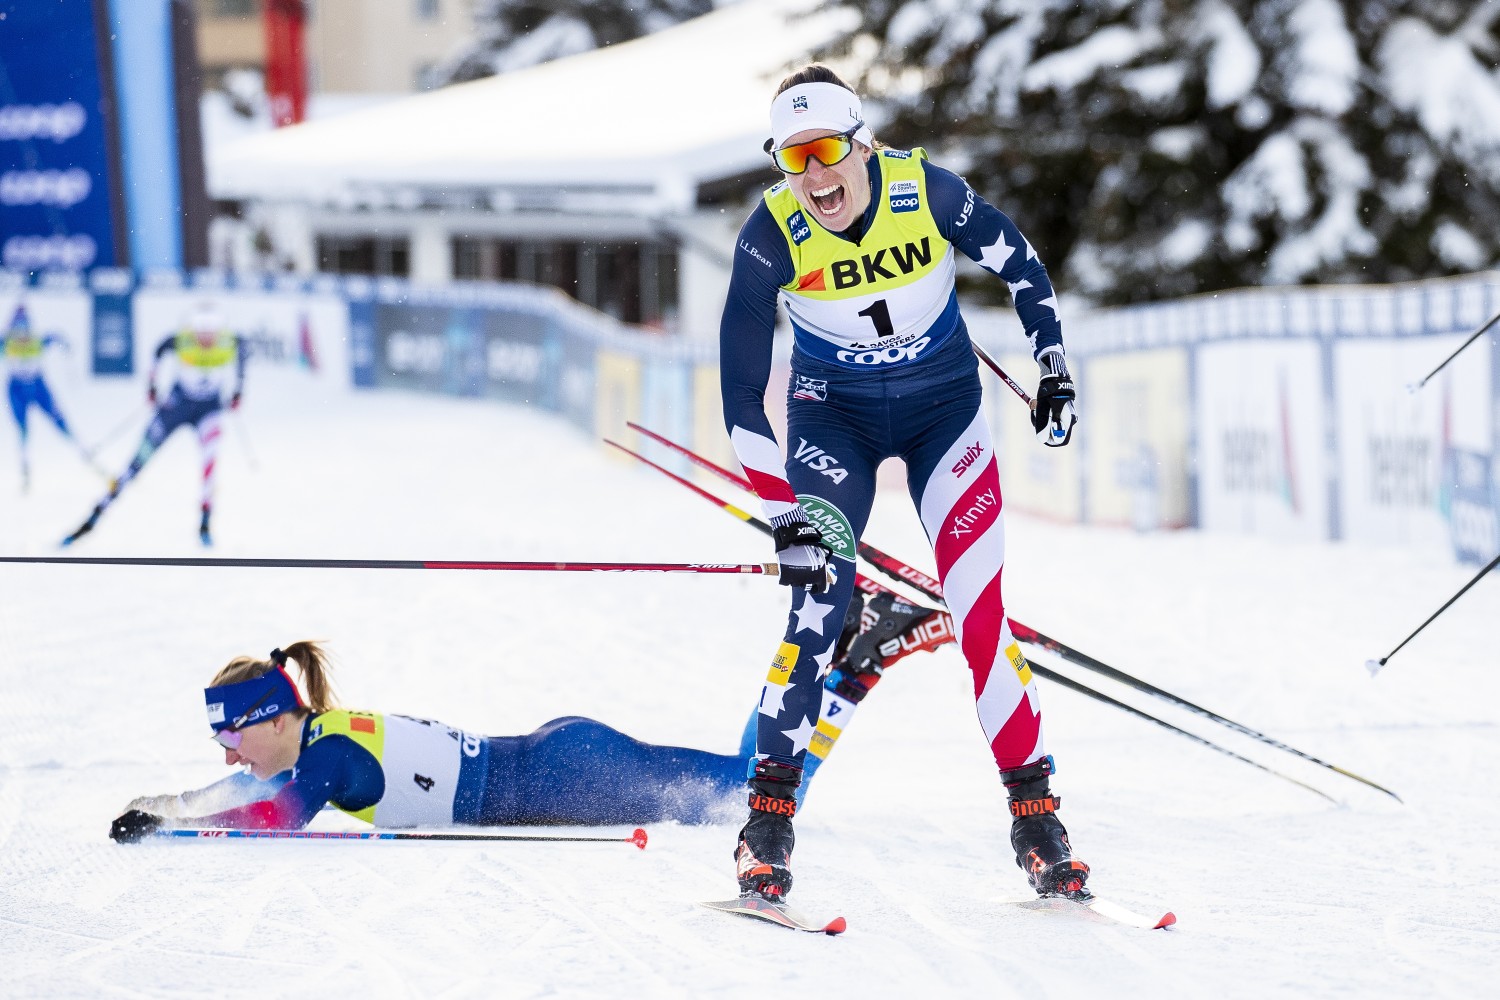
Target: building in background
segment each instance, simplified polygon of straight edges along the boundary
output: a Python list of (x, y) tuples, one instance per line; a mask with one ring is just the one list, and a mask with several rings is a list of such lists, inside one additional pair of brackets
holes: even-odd
[[(429, 71), (474, 32), (473, 0), (309, 0), (306, 46), (310, 87), (314, 94), (398, 94), (424, 90)], [(198, 0), (199, 46), (207, 87), (221, 87), (227, 73), (236, 70), (264, 71), (266, 63), (265, 29), (262, 21), (264, 0)]]
[(836, 29), (848, 12), (807, 13), (810, 0), (746, 0), (643, 38), (539, 65), (224, 144), (210, 151), (211, 189), (222, 204), (233, 205), (249, 226), (266, 235), (290, 270), (393, 275), (431, 286), (459, 279), (518, 280), (553, 286), (621, 321), (707, 338), (716, 337), (734, 239), (749, 201), (778, 178), (764, 149), (770, 100), (779, 81)]

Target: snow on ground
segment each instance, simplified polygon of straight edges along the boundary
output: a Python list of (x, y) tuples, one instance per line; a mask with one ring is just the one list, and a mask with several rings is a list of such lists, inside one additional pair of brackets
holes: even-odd
[[(952, 647), (893, 667), (820, 774), (798, 828), (796, 901), (810, 912), (848, 916), (844, 937), (800, 935), (704, 911), (694, 900), (730, 895), (733, 827), (652, 827), (652, 846), (181, 841), (119, 847), (105, 837), (110, 820), (132, 796), (206, 785), (225, 771), (203, 725), (200, 688), (229, 657), (312, 636), (333, 644), (348, 705), (430, 716), (493, 735), (525, 732), (560, 714), (590, 714), (643, 739), (731, 752), (780, 633), (787, 594), (759, 577), (0, 566), (0, 988), (9, 996), (188, 996), (247, 987), (282, 995), (659, 997), (984, 995), (998, 997), (1476, 996), (1500, 973), (1500, 794), (1496, 623), (1500, 578), (1484, 580), (1372, 679), (1364, 671), (1471, 576), (1441, 554), (1067, 527), (1012, 517), (1006, 583), (1015, 616), (1096, 656), (1400, 792), (1405, 804), (1141, 696), (1108, 691), (1335, 795), (1338, 805), (1079, 695), (1042, 684), (1065, 819), (1098, 892), (1128, 906), (1174, 908), (1179, 926), (1151, 933), (1005, 905), (1028, 895), (1005, 842), (1009, 817), (976, 721), (965, 666)], [(312, 391), (294, 375), (254, 372), (244, 412), (225, 432), (215, 554), (236, 556), (748, 561), (770, 558), (765, 540), (652, 471), (609, 457), (576, 429), (528, 410), (475, 401)], [(196, 555), (196, 443), (174, 437), (76, 554)], [(0, 435), (0, 551), (43, 555), (88, 512), (103, 486), (47, 427), (37, 429), (32, 492), (17, 495), (13, 439)], [(98, 439), (139, 404), (139, 385), (77, 381), (53, 386), (86, 440)], [(927, 570), (932, 566), (910, 503), (893, 493), (880, 499), (869, 540)], [(112, 468), (133, 451), (135, 428), (105, 449)], [(319, 826), (356, 825), (326, 813)]]

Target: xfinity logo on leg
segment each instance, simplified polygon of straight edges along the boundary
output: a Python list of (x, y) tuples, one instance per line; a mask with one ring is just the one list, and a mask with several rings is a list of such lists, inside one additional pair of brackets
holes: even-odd
[(972, 505), (965, 511), (954, 518), (953, 526), (950, 532), (956, 539), (972, 532), (974, 526), (989, 509), (998, 505), (993, 488), (976, 497)]
[(985, 452), (978, 441), (967, 449), (964, 454), (951, 470), (956, 477), (960, 477)]

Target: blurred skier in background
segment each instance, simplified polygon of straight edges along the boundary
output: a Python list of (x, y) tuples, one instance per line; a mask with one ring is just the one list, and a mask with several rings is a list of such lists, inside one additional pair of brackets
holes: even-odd
[[(956, 249), (1007, 283), (1041, 374), (1032, 426), (1044, 445), (1067, 445), (1075, 422), (1075, 389), (1066, 363), (1056, 299), (1045, 268), (1011, 219), (979, 197), (960, 176), (929, 163), (925, 151), (886, 149), (875, 142), (856, 93), (827, 67), (812, 64), (785, 78), (771, 106), (771, 139), (764, 145), (784, 179), (768, 190), (740, 231), (721, 328), (721, 384), (725, 421), (737, 457), (753, 484), (774, 529), (782, 582), (795, 588), (788, 624), (764, 688), (746, 822), (734, 852), (741, 893), (779, 902), (790, 888), (795, 796), (817, 728), (819, 683), (835, 650), (826, 622), (839, 622), (852, 591), (855, 550), (873, 505), (878, 465), (895, 456), (907, 465), (909, 491), (935, 550), (938, 572), (973, 679), (979, 719), (1010, 799), (1012, 848), (1038, 894), (1083, 894), (1088, 868), (1074, 857), (1049, 784), (1054, 765), (1044, 748), (1038, 695), (1029, 665), (1011, 633), (1001, 592), (1004, 546), (998, 467), (982, 404), (977, 362), (955, 292)], [(764, 408), (778, 301), (785, 302), (794, 333), (785, 462)]]
[[(755, 745), (753, 725), (747, 727), (738, 753), (731, 755), (640, 742), (598, 721), (576, 716), (556, 719), (523, 737), (490, 737), (471, 734), (438, 722), (398, 715), (351, 711), (336, 707), (326, 650), (317, 642), (301, 641), (273, 651), (266, 660), (238, 656), (220, 670), (204, 693), (210, 726), (229, 763), (249, 769), (200, 790), (134, 799), (111, 827), (111, 837), (125, 843), (165, 828), (300, 829), (327, 804), (379, 827), (470, 825), (636, 824), (659, 821), (698, 823), (730, 820)], [(906, 602), (887, 592), (871, 602), (872, 613), (851, 612), (839, 662), (824, 683), (825, 739), (814, 762), (821, 762), (885, 667), (920, 649), (930, 649), (952, 638), (951, 628), (939, 611)], [(286, 667), (295, 662), (303, 679), (300, 691)]]
[[(156, 409), (135, 456), (85, 522), (61, 543), (66, 546), (92, 531), (103, 514), (162, 444), (178, 427), (191, 426), (197, 433), (202, 455), (200, 542), (212, 545), (211, 526), (216, 458), (222, 431), (222, 414), (226, 405), (232, 410), (240, 407), (247, 359), (242, 337), (231, 331), (213, 305), (204, 305), (194, 312), (180, 331), (167, 337), (157, 346), (148, 378), (147, 399)], [(164, 399), (159, 397), (158, 388), (162, 365), (171, 358), (174, 382)]]
[(92, 458), (73, 434), (57, 405), (46, 382), (43, 370), (43, 354), (48, 347), (57, 346), (68, 349), (67, 341), (55, 332), (43, 335), (33, 332), (25, 304), (17, 307), (0, 339), (8, 372), (8, 395), (12, 413), (19, 431), (22, 491), (29, 489), (30, 476), (28, 412), (33, 405), (53, 422), (61, 434), (77, 447), (85, 459), (92, 465)]

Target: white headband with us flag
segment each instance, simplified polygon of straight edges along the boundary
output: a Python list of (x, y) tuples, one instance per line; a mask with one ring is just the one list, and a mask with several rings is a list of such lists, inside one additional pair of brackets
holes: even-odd
[(825, 82), (814, 82), (791, 87), (777, 96), (771, 105), (772, 148), (782, 148), (791, 136), (806, 130), (825, 130), (842, 134), (859, 125), (852, 138), (868, 147), (873, 147), (873, 137), (870, 129), (865, 125), (861, 101), (853, 92), (839, 85)]

